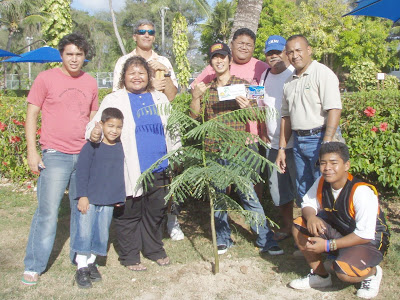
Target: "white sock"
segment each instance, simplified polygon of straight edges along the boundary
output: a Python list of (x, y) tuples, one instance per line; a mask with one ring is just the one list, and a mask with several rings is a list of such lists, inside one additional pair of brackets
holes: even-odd
[(77, 254), (75, 259), (77, 263), (78, 267), (78, 269), (85, 268), (83, 267), (88, 267), (88, 260), (87, 255), (83, 255)]
[(92, 253), (90, 257), (89, 259), (88, 257), (87, 263), (90, 264), (94, 264), (94, 263), (96, 259), (96, 255), (95, 255)]
[(167, 216), (168, 220), (167, 222), (171, 224), (176, 224), (177, 222), (177, 216), (173, 214), (168, 213)]

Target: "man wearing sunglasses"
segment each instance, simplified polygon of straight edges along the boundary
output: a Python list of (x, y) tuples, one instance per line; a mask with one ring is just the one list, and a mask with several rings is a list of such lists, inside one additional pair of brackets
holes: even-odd
[(169, 101), (172, 101), (177, 93), (178, 84), (171, 64), (167, 57), (159, 55), (154, 51), (152, 50), (152, 46), (155, 40), (155, 26), (153, 22), (144, 19), (137, 22), (134, 28), (133, 38), (136, 44), (136, 48), (130, 53), (119, 58), (115, 66), (113, 84), (113, 91), (117, 90), (120, 79), (121, 72), (124, 64), (127, 59), (133, 56), (140, 56), (146, 59), (149, 65), (152, 69), (155, 76), (152, 80), (153, 85), (155, 89), (164, 93), (168, 97)]

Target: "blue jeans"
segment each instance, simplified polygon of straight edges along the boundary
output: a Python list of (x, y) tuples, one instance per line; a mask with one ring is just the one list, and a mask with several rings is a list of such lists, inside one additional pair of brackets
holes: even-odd
[[(77, 209), (76, 190), (76, 171), (75, 169), (78, 158), (78, 154), (66, 154), (51, 149), (43, 150), (43, 155), (42, 159), (46, 168), (41, 171), (37, 186), (37, 192), (38, 206), (32, 220), (26, 251), (26, 255), (24, 261), (26, 271), (41, 273), (45, 270), (53, 247), (57, 228), (57, 224), (60, 202), (64, 195), (67, 186), (69, 186), (69, 195), (71, 212), (71, 216), (74, 216)], [(75, 226), (75, 218), (70, 217), (70, 244), (71, 246), (76, 231)], [(70, 254), (71, 261), (73, 260), (75, 253), (71, 251)]]
[[(298, 206), (300, 206), (301, 200), (297, 194), (296, 183), (296, 169), (294, 160), (293, 149), (285, 149), (286, 159), (286, 167), (287, 169), (285, 173), (279, 173), (276, 168), (272, 168), (267, 167), (267, 178), (269, 186), (270, 193), (275, 206), (281, 206), (294, 200), (295, 199)], [(266, 148), (266, 158), (271, 162), (275, 163), (278, 154), (278, 150), (272, 148), (270, 149)]]
[(311, 187), (313, 184), (321, 175), (319, 167), (317, 164), (319, 157), (319, 151), (321, 144), (323, 140), (324, 131), (314, 135), (306, 136), (300, 136), (293, 130), (294, 142), (293, 150), (296, 169), (296, 183), (298, 194), (302, 199), (306, 193)]
[[(256, 242), (256, 245), (259, 247), (267, 250), (272, 247), (278, 245), (276, 241), (273, 238), (274, 234), (269, 228), (266, 221), (265, 216), (264, 210), (255, 192), (254, 187), (252, 187), (249, 195), (244, 194), (239, 190), (237, 190), (241, 203), (244, 209), (249, 211), (256, 212), (259, 219), (262, 225), (258, 225), (254, 223), (250, 224), (251, 226), (251, 230), (258, 235)], [(231, 230), (228, 221), (228, 216), (226, 211), (222, 211), (227, 208), (221, 207), (214, 208), (217, 210), (214, 215), (215, 219), (215, 223), (217, 240), (217, 245), (225, 245), (230, 246), (234, 243), (231, 238)], [(227, 164), (227, 160), (223, 160), (225, 161), (219, 162), (222, 164)], [(217, 197), (221, 191), (217, 191)]]
[(109, 229), (113, 214), (114, 206), (106, 206), (89, 204), (89, 209), (84, 215), (78, 210), (75, 215), (77, 232), (76, 232), (74, 240), (72, 244), (72, 250), (78, 254), (83, 255), (88, 255), (93, 254), (102, 256), (106, 256), (109, 236)]

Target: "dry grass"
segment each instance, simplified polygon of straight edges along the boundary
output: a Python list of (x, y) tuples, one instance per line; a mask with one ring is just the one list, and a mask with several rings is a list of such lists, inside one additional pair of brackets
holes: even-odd
[[(212, 275), (212, 255), (208, 221), (209, 221), (207, 205), (196, 203), (187, 204), (180, 218), (186, 239), (177, 243), (165, 238), (165, 247), (172, 261), (172, 266), (160, 267), (154, 263), (144, 259), (144, 264), (148, 267), (148, 271), (135, 273), (124, 268), (119, 264), (115, 248), (115, 239), (112, 231), (108, 258), (100, 261), (100, 271), (103, 276), (103, 281), (95, 284), (91, 290), (82, 290), (73, 285), (75, 267), (69, 263), (69, 212), (67, 196), (63, 201), (60, 214), (56, 240), (48, 269), (41, 277), (38, 286), (28, 287), (21, 284), (20, 279), (23, 269), (23, 260), (31, 219), (36, 207), (36, 198), (33, 192), (24, 193), (2, 186), (0, 192), (0, 299), (186, 299), (293, 299), (297, 298), (308, 299), (354, 299), (355, 287), (334, 280), (334, 288), (322, 291), (313, 290), (305, 292), (294, 291), (286, 286), (289, 281), (308, 272), (308, 268), (304, 261), (291, 255), (293, 251), (293, 241), (289, 239), (282, 242), (282, 246), (287, 254), (278, 257), (260, 256), (253, 244), (255, 238), (248, 230), (246, 225), (238, 218), (232, 223), (233, 237), (237, 245), (221, 257), (220, 274)], [(398, 274), (400, 266), (400, 225), (398, 204), (392, 204), (388, 209), (393, 236), (390, 252), (383, 263), (384, 277), (380, 294), (377, 299), (398, 299), (400, 280)]]

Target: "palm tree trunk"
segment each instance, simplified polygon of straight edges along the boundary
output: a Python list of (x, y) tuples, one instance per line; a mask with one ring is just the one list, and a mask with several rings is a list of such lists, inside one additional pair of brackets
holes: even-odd
[(236, 11), (229, 41), (231, 41), (234, 33), (237, 30), (244, 27), (250, 29), (255, 33), (257, 32), (259, 20), (262, 8), (263, 0), (238, 0), (237, 8)]
[(122, 40), (120, 36), (116, 22), (115, 15), (112, 6), (112, 0), (109, 0), (109, 6), (112, 19), (112, 21), (115, 33), (116, 36), (121, 50), (124, 56), (125, 55), (127, 54), (124, 46), (122, 42)]

